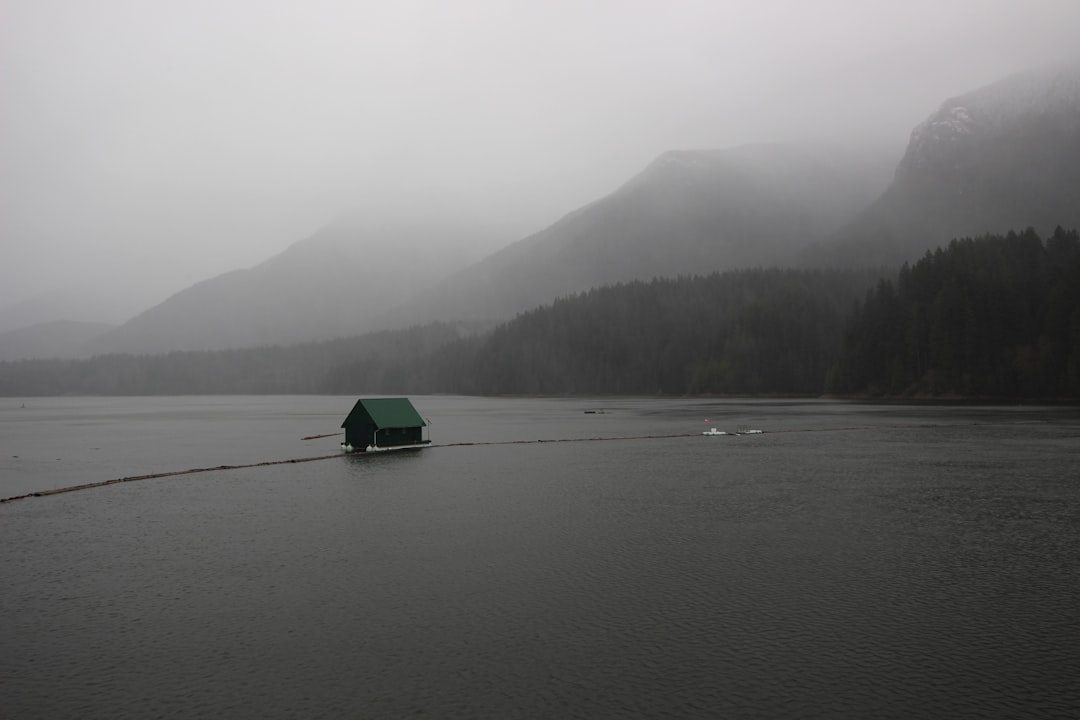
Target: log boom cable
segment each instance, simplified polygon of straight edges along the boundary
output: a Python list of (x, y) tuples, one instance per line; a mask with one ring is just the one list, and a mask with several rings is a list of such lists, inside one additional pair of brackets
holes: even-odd
[[(96, 488), (122, 483), (212, 472), (304, 463), (343, 457), (343, 453), (339, 452), (328, 455), (234, 465), (223, 465), (125, 477), (33, 492), (0, 499), (0, 504), (36, 497), (41, 497)], [(425, 449), (498, 445), (519, 445), (530, 444), (671, 439), (700, 436), (700, 433), (678, 433), (673, 434), (551, 439), (462, 442), (428, 445)], [(853, 431), (885, 427), (906, 428), (922, 428), (949, 427), (941, 424), (918, 424), (920, 425), (861, 426), (771, 431), (767, 434), (786, 434), (804, 432), (820, 432)], [(340, 433), (304, 437), (304, 440), (335, 436)], [(361, 456), (365, 453), (351, 453), (350, 457)], [(736, 437), (736, 434), (729, 434), (724, 437)]]

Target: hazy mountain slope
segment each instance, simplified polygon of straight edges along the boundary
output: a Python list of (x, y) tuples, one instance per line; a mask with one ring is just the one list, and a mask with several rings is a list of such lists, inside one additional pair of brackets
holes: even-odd
[(916, 259), (928, 249), (947, 244), (952, 238), (1034, 227), (1043, 236), (1050, 234), (1055, 226), (1080, 227), (1080, 63), (1023, 73), (949, 100), (914, 131), (894, 179), (884, 194), (831, 240), (806, 255), (818, 264), (893, 264)]
[(0, 361), (5, 361), (36, 358), (74, 358), (83, 354), (87, 343), (114, 328), (116, 326), (103, 323), (71, 321), (51, 321), (0, 333)]
[(87, 274), (82, 284), (66, 284), (0, 308), (0, 333), (59, 320), (66, 320), (91, 323), (118, 324), (130, 318), (134, 312), (160, 300), (162, 295), (146, 291), (142, 288), (122, 288), (118, 290), (104, 287), (93, 275)]
[(227, 273), (193, 285), (96, 340), (90, 348), (93, 353), (114, 352), (157, 353), (178, 350), (206, 350), (292, 343), (358, 334), (368, 329), (370, 318), (405, 300), (442, 277), (476, 259), (477, 248), (492, 244), (483, 231), (457, 224), (452, 220), (419, 216), (392, 222), (350, 218), (338, 221), (253, 268)]
[(388, 325), (438, 319), (498, 320), (566, 294), (616, 282), (787, 262), (796, 250), (833, 232), (875, 197), (888, 181), (889, 159), (883, 156), (775, 145), (754, 145), (725, 150), (667, 152), (613, 193), (564, 217), (553, 225), (502, 250), (446, 280), (431, 292), (389, 316)]

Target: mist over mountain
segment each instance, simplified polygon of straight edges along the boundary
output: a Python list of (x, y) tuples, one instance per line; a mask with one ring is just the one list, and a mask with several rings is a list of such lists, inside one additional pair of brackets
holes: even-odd
[(894, 160), (885, 153), (858, 153), (849, 148), (812, 148), (778, 144), (759, 144), (721, 150), (675, 151), (664, 153), (640, 173), (611, 194), (563, 217), (549, 228), (525, 238), (454, 275), (414, 302), (390, 314), (384, 322), (390, 325), (433, 320), (495, 321), (567, 294), (617, 282), (787, 263), (797, 250), (832, 233), (883, 190)]
[(436, 320), (488, 321), (502, 319), (561, 295), (619, 281), (777, 263), (807, 243), (825, 236), (872, 198), (885, 184), (890, 163), (882, 157), (779, 145), (754, 145), (727, 150), (667, 152), (611, 195), (574, 212), (547, 229), (480, 260), (476, 249), (495, 246), (489, 228), (421, 207), (412, 216), (382, 221), (352, 214), (255, 267), (224, 274), (193, 285), (89, 343), (88, 352), (158, 353), (179, 350), (209, 350), (307, 342)]
[(210, 350), (268, 345), (283, 345), (359, 334), (371, 328), (368, 319), (410, 298), (416, 291), (475, 259), (479, 248), (492, 246), (491, 230), (451, 217), (435, 217), (422, 210), (413, 216), (390, 220), (348, 214), (255, 267), (226, 273), (193, 285), (91, 342), (89, 349), (94, 354), (107, 352), (158, 353), (179, 350)]
[(85, 355), (90, 342), (117, 326), (104, 323), (59, 320), (37, 324), (0, 333), (0, 361), (6, 361), (37, 358), (73, 358)]
[(1010, 229), (1032, 227), (1045, 237), (1057, 226), (1072, 227), (1080, 226), (1080, 61), (1021, 73), (949, 100), (913, 130), (908, 147), (886, 192), (833, 238), (808, 252), (806, 257), (818, 265), (895, 265), (916, 259), (927, 250), (947, 244), (953, 238), (1004, 232)]
[(151, 353), (292, 344), (437, 321), (490, 324), (563, 296), (618, 282), (776, 265), (861, 266), (898, 265), (954, 238), (1031, 227), (1048, 236), (1056, 226), (1080, 225), (1080, 62), (1020, 74), (948, 100), (914, 131), (899, 165), (887, 152), (854, 147), (755, 144), (726, 149), (669, 151), (610, 194), (570, 213), (543, 230), (500, 249), (499, 232), (474, 217), (457, 214), (431, 197), (419, 197), (407, 212), (366, 212), (345, 216), (263, 263), (201, 281), (85, 344), (82, 354), (114, 352)]
[(229, 393), (649, 395), (841, 393), (865, 396), (937, 396), (1027, 399), (1080, 397), (1080, 234), (1060, 229), (1044, 241), (1032, 230), (955, 241), (912, 265), (881, 274), (878, 269), (754, 269), (622, 283), (568, 296), (521, 314), (489, 331), (462, 335), (458, 324), (436, 323), (336, 340), (279, 347), (143, 356), (116, 354), (85, 359), (0, 362), (0, 395)]
[(118, 292), (106, 293), (96, 279), (87, 277), (85, 284), (64, 284), (13, 304), (0, 307), (0, 332), (25, 328), (59, 320), (113, 325), (117, 325), (131, 318), (133, 308), (144, 309), (153, 303), (161, 300), (163, 296), (140, 288), (125, 288)]

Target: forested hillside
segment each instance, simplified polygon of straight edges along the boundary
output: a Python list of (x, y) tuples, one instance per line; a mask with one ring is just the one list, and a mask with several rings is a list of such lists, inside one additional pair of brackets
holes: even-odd
[(0, 395), (246, 393), (457, 394), (818, 394), (1051, 398), (1080, 397), (1080, 239), (1075, 231), (1058, 230), (1044, 243), (1033, 230), (955, 241), (897, 272), (759, 269), (616, 284), (567, 297), (525, 313), (485, 334), (471, 334), (459, 326), (436, 324), (321, 343), (234, 351), (173, 353), (160, 356), (109, 355), (81, 361), (27, 361), (0, 363)]
[(438, 324), (335, 341), (294, 346), (209, 352), (176, 352), (158, 356), (109, 355), (81, 361), (24, 361), (0, 364), (0, 395), (247, 393), (663, 394), (712, 393), (821, 393), (826, 370), (836, 358), (845, 317), (855, 301), (878, 277), (874, 272), (750, 270), (699, 277), (686, 277), (620, 284), (565, 298), (524, 314), (486, 334), (462, 337), (458, 327)]
[(688, 277), (621, 284), (576, 295), (524, 314), (498, 328), (475, 349), (475, 359), (464, 368), (459, 358), (451, 367), (440, 367), (457, 391), (484, 394), (649, 394), (756, 393), (815, 394), (822, 391), (824, 374), (836, 355), (846, 314), (877, 275), (864, 272), (772, 270), (745, 270), (699, 277)]
[(832, 392), (901, 395), (940, 395), (1020, 397), (1080, 396), (1080, 241), (1076, 232), (1058, 229), (1044, 244), (1034, 231), (953, 241), (948, 247), (928, 254), (912, 267), (904, 265), (895, 281), (882, 280), (854, 314), (846, 332), (842, 357), (830, 372), (827, 387)]

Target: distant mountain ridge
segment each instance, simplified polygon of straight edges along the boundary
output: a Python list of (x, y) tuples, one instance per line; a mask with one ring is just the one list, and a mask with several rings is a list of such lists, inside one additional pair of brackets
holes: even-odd
[(728, 149), (666, 152), (614, 192), (563, 217), (547, 229), (518, 241), (460, 272), (383, 321), (389, 325), (420, 321), (463, 319), (490, 321), (504, 319), (563, 295), (618, 282), (784, 263), (799, 249), (831, 233), (877, 195), (886, 184), (891, 164), (884, 159), (828, 149), (815, 149), (779, 144), (760, 144)]
[(112, 325), (121, 323), (130, 318), (134, 308), (144, 308), (155, 301), (158, 295), (140, 289), (124, 288), (119, 297), (110, 294), (92, 278), (88, 276), (83, 284), (62, 284), (39, 294), (0, 308), (0, 333), (58, 321), (100, 323)]
[(232, 271), (197, 283), (91, 342), (90, 353), (120, 352), (151, 354), (182, 350), (213, 350), (271, 345), (284, 345), (356, 335), (370, 329), (369, 319), (403, 301), (448, 272), (471, 261), (469, 246), (492, 244), (481, 229), (447, 218), (432, 218), (419, 215), (392, 222), (360, 217), (344, 217), (273, 257), (249, 269)]
[(618, 281), (778, 263), (795, 248), (824, 236), (871, 199), (886, 180), (888, 163), (780, 145), (758, 145), (718, 151), (667, 152), (612, 194), (571, 213), (548, 228), (470, 265), (468, 251), (482, 230), (419, 210), (417, 216), (378, 222), (362, 217), (338, 221), (253, 268), (234, 271), (197, 283), (89, 343), (88, 352), (162, 353), (177, 350), (209, 350), (307, 342), (436, 320), (489, 322), (503, 319), (564, 294)]
[(263, 263), (200, 282), (88, 343), (86, 352), (162, 353), (177, 350), (207, 350), (305, 342), (436, 321), (492, 324), (574, 292), (631, 280), (773, 265), (896, 266), (956, 238), (1033, 227), (1045, 237), (1057, 226), (1080, 227), (1080, 62), (1023, 73), (951, 99), (914, 129), (900, 164), (851, 148), (811, 148), (777, 144), (666, 152), (613, 192), (572, 212), (546, 228), (485, 257), (469, 257), (468, 250), (484, 232), (478, 224), (438, 214), (420, 201), (413, 216), (377, 221), (371, 217), (336, 222)]
[(1027, 71), (948, 100), (913, 131), (892, 183), (882, 196), (827, 242), (807, 253), (808, 258), (820, 265), (896, 264), (917, 259), (925, 250), (945, 245), (954, 238), (1032, 227), (1045, 236), (1057, 226), (1072, 227), (1080, 226), (1080, 62)]
[(0, 333), (0, 361), (9, 361), (27, 359), (74, 358), (86, 356), (89, 343), (117, 326), (104, 323), (60, 320), (37, 324)]

